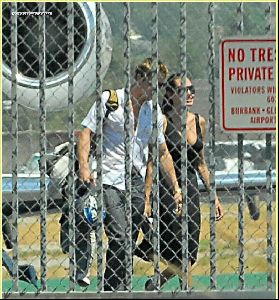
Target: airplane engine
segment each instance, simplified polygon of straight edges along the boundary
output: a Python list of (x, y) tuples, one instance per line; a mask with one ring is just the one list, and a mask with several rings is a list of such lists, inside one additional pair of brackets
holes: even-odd
[[(46, 107), (47, 111), (52, 111), (65, 109), (68, 104), (68, 78), (67, 67), (68, 63), (67, 36), (67, 3), (53, 2), (48, 2), (45, 6), (45, 10), (52, 13), (45, 16), (46, 28), (45, 32), (46, 44), (46, 86), (45, 91)], [(80, 101), (89, 97), (95, 91), (96, 77), (96, 14), (95, 3), (91, 2), (76, 2), (74, 5), (74, 43), (75, 47), (74, 54), (74, 102)], [(35, 14), (17, 14), (18, 63), (17, 84), (17, 96), (18, 102), (24, 106), (35, 110), (39, 110), (39, 46), (38, 40), (39, 36), (39, 16)], [(3, 3), (2, 8), (2, 79), (3, 100), (11, 99), (11, 3)], [(102, 31), (101, 40), (102, 48), (101, 61), (102, 63), (101, 74), (102, 79), (107, 71), (111, 60), (112, 46), (111, 30), (108, 18), (103, 10), (101, 12), (101, 21)], [(17, 2), (17, 12), (38, 12), (38, 3), (26, 3)]]

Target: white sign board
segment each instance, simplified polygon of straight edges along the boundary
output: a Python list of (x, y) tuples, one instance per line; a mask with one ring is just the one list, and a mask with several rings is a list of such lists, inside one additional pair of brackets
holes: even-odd
[(257, 131), (264, 132), (272, 132), (276, 130), (276, 44), (275, 39), (269, 38), (248, 38), (243, 37), (239, 38), (232, 38), (224, 39), (221, 44), (220, 67), (220, 73), (221, 79), (220, 81), (221, 89), (220, 97), (221, 101), (221, 126), (224, 131), (249, 132)]

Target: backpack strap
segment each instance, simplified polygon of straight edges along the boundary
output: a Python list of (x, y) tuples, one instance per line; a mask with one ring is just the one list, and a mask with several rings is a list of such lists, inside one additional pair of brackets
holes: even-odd
[[(105, 104), (107, 111), (106, 109), (105, 119), (108, 118), (109, 114), (112, 112), (113, 112), (118, 109), (119, 105), (119, 101), (118, 96), (116, 90), (103, 90), (109, 92), (109, 96), (107, 101)], [(90, 153), (94, 153), (96, 148), (96, 142), (94, 138), (92, 139), (91, 140), (91, 146)]]
[(201, 129), (199, 121), (199, 114), (195, 113), (196, 128), (197, 136), (203, 137), (202, 136)]
[(116, 110), (119, 106), (119, 102), (117, 92), (114, 90), (107, 90), (109, 93), (110, 94), (108, 99), (105, 105), (107, 110), (105, 116), (106, 119), (111, 111), (112, 112)]

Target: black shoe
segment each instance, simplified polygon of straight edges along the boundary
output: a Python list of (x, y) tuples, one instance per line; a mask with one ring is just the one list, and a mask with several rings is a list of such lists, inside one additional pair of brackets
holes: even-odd
[(149, 278), (145, 283), (145, 291), (152, 291), (156, 290), (156, 286), (155, 286), (153, 281), (153, 277)]
[(259, 219), (260, 215), (260, 211), (255, 200), (255, 199), (250, 196), (248, 196), (246, 197), (249, 211), (251, 219), (253, 219), (255, 221)]
[[(157, 290), (156, 286), (154, 282), (154, 277), (152, 277), (148, 279), (145, 284), (145, 291), (152, 291)], [(169, 280), (167, 279), (162, 275), (160, 275), (160, 286), (157, 288), (162, 288), (162, 286)]]
[(90, 284), (91, 283), (89, 278), (87, 277), (83, 277), (85, 278), (77, 279), (77, 281), (78, 285), (82, 287), (88, 287)]
[(23, 265), (19, 266), (19, 280), (20, 280), (33, 284), (38, 290), (37, 280), (38, 280), (35, 268), (31, 265)]

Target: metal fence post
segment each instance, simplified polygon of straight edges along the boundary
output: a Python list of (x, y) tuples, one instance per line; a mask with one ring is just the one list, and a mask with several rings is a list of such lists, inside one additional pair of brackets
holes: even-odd
[(124, 91), (125, 95), (124, 116), (125, 146), (125, 197), (127, 202), (126, 215), (126, 219), (128, 225), (126, 229), (126, 271), (126, 277), (125, 288), (130, 292), (132, 288), (133, 261), (132, 256), (133, 254), (132, 249), (132, 213), (131, 182), (132, 160), (131, 152), (132, 148), (131, 139), (132, 141), (131, 129), (132, 125), (131, 118), (131, 106), (130, 89), (131, 85), (130, 80), (131, 72), (130, 59), (131, 61), (130, 44), (130, 3), (124, 1), (123, 5), (124, 7), (124, 21), (123, 19), (124, 27), (124, 72), (125, 86)]
[(180, 3), (180, 66), (182, 77), (182, 86), (183, 94), (181, 98), (181, 186), (183, 198), (182, 213), (182, 241), (181, 239), (182, 247), (182, 290), (189, 290), (189, 260), (188, 241), (189, 237), (188, 228), (188, 222), (189, 218), (188, 213), (188, 204), (190, 200), (188, 196), (188, 191), (187, 187), (188, 183), (187, 169), (188, 167), (187, 144), (187, 119), (188, 109), (185, 102), (186, 94), (187, 61), (187, 12), (187, 7), (186, 3)]
[[(45, 91), (46, 69), (46, 38), (45, 17), (44, 13), (39, 16), (39, 88), (40, 110), (40, 174), (40, 209), (40, 226), (41, 232), (40, 231), (41, 242), (41, 289), (46, 292), (47, 286), (47, 238), (46, 234), (47, 226), (47, 202), (46, 179), (46, 110)], [(45, 3), (38, 3), (40, 13), (41, 12), (45, 12)]]
[(208, 62), (209, 66), (209, 82), (211, 87), (209, 97), (210, 106), (209, 119), (209, 130), (210, 138), (209, 142), (210, 154), (209, 158), (210, 178), (210, 193), (209, 197), (210, 201), (210, 289), (217, 289), (216, 272), (217, 255), (216, 246), (216, 217), (215, 198), (216, 194), (215, 177), (215, 127), (216, 123), (215, 104), (215, 63), (215, 45), (214, 43), (215, 39), (214, 30), (215, 20), (215, 16), (214, 3), (211, 2), (208, 7), (209, 21), (208, 27), (209, 33), (208, 49), (209, 53), (208, 54), (209, 58)]
[(12, 143), (13, 147), (12, 152), (12, 242), (14, 250), (13, 253), (13, 262), (14, 260), (13, 269), (13, 291), (18, 292), (18, 277), (19, 273), (18, 266), (18, 260), (19, 256), (18, 251), (18, 189), (18, 115), (17, 86), (18, 58), (18, 41), (17, 36), (18, 32), (17, 23), (17, 3), (15, 2), (10, 4), (11, 6), (11, 68), (11, 78), (12, 82), (11, 89), (12, 111)]
[(153, 190), (152, 188), (153, 196), (153, 229), (154, 257), (154, 282), (156, 289), (160, 290), (160, 247), (159, 224), (159, 161), (158, 156), (159, 158), (158, 129), (158, 3), (152, 1), (151, 5), (152, 15), (151, 25), (152, 29), (151, 45), (152, 49), (152, 137), (153, 145), (152, 149), (153, 167)]
[(102, 93), (102, 81), (100, 76), (100, 72), (102, 67), (101, 57), (102, 53), (102, 46), (101, 37), (102, 33), (101, 20), (101, 4), (96, 2), (96, 103), (97, 117), (96, 140), (96, 148), (97, 170), (97, 182), (96, 186), (97, 190), (97, 228), (96, 232), (97, 252), (97, 292), (101, 292), (103, 288), (103, 222), (102, 218), (103, 214), (103, 190), (102, 179), (103, 175), (102, 166), (102, 161), (103, 153), (102, 155), (103, 145), (103, 107), (101, 99)]
[(74, 105), (73, 101), (74, 83), (74, 3), (67, 3), (67, 17), (68, 55), (68, 124), (69, 156), (69, 160), (68, 189), (69, 216), (68, 214), (69, 231), (69, 290), (74, 292), (76, 282), (75, 249), (76, 245), (75, 244), (75, 202), (75, 164), (74, 137)]

